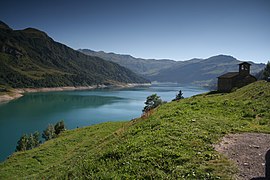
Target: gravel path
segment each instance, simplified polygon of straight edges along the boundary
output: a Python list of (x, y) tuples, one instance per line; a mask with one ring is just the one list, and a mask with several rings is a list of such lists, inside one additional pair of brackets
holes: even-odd
[[(239, 173), (237, 174), (236, 179), (242, 180), (255, 179), (265, 179), (270, 180), (269, 173), (270, 175), (270, 169), (269, 171), (270, 165), (270, 134), (256, 133), (243, 133), (241, 134), (231, 134), (224, 137), (220, 143), (214, 146), (217, 151), (223, 154), (236, 163), (239, 169)], [(265, 156), (267, 152), (267, 157)], [(266, 172), (268, 173), (266, 176)]]

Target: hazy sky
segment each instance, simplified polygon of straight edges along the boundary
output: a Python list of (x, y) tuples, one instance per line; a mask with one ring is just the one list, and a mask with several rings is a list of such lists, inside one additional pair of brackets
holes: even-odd
[(55, 40), (65, 44), (75, 49), (85, 48), (132, 55), (136, 57), (149, 58), (167, 58), (177, 60), (187, 60), (195, 57), (200, 58), (206, 58), (214, 55), (221, 54), (231, 55), (241, 60), (249, 60), (266, 63), (270, 58), (270, 0), (105, 0), (72, 0), (44, 0), (40, 1), (36, 0), (8, 0), (0, 3), (0, 19), (9, 25), (12, 29), (23, 29), (29, 27), (37, 28), (45, 32)]

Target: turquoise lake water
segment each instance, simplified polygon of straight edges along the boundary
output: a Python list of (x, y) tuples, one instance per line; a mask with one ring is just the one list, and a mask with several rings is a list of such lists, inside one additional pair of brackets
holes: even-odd
[(32, 93), (26, 94), (21, 98), (8, 102), (10, 103), (0, 104), (0, 161), (2, 161), (14, 152), (18, 139), (25, 133), (32, 133), (36, 131), (42, 132), (49, 124), (54, 124), (63, 119), (68, 129), (73, 129), (79, 127), (87, 126), (108, 121), (126, 121), (140, 116), (147, 96), (156, 93), (165, 101), (171, 101), (181, 88), (184, 97), (187, 97), (209, 91), (200, 87), (182, 86), (175, 84), (159, 84), (148, 87), (124, 89), (102, 89), (82, 91), (49, 92), (43, 93)]

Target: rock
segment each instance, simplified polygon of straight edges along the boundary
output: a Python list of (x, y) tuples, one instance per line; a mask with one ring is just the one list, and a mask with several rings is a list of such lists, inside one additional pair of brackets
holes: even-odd
[(261, 147), (257, 145), (249, 145), (249, 147), (253, 148), (257, 148), (257, 149)]

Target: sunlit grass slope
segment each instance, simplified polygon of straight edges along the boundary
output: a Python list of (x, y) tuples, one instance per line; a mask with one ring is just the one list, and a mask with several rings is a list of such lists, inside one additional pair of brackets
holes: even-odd
[(261, 81), (249, 85), (229, 94), (218, 94), (210, 93), (196, 96), (178, 101), (165, 104), (153, 111), (149, 117), (137, 119), (129, 122), (107, 123), (65, 132), (58, 138), (47, 142), (34, 150), (14, 154), (10, 159), (0, 165), (0, 179), (29, 178), (61, 178), (119, 179), (231, 179), (236, 171), (236, 167), (224, 157), (215, 151), (212, 145), (220, 140), (225, 134), (239, 132), (261, 132), (270, 133), (270, 83)]
[(111, 132), (114, 132), (121, 128), (125, 124), (121, 122), (116, 122), (112, 123), (110, 122), (108, 123), (104, 123), (97, 125), (92, 126), (63, 132), (58, 138), (48, 141), (37, 148), (28, 151), (22, 152), (18, 152), (14, 153), (10, 159), (0, 165), (0, 179), (20, 179), (23, 177), (26, 179), (41, 179), (44, 177), (48, 178), (66, 174), (68, 172), (65, 170), (69, 170), (76, 166), (79, 159), (92, 151), (93, 152), (102, 150), (102, 147), (109, 143), (116, 136)]

